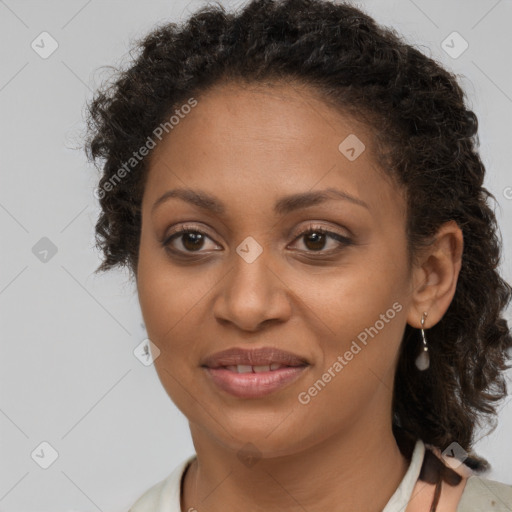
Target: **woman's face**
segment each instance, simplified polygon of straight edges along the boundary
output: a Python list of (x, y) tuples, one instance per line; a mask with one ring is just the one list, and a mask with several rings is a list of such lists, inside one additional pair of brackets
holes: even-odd
[[(405, 231), (405, 201), (399, 190), (375, 167), (368, 130), (323, 104), (310, 91), (287, 85), (245, 88), (229, 85), (210, 90), (153, 150), (142, 206), (142, 225), (137, 280), (139, 299), (149, 338), (162, 351), (154, 362), (160, 379), (170, 397), (189, 420), (193, 433), (237, 451), (250, 441), (264, 457), (294, 453), (352, 429), (390, 429), (394, 369), (411, 302), (411, 277), (408, 272)], [(223, 368), (204, 367), (209, 357), (228, 348), (255, 349), (269, 347), (293, 353), (304, 365), (289, 367), (259, 375), (244, 367), (233, 367), (237, 360), (222, 360)], [(170, 190), (188, 190), (187, 195), (175, 194), (159, 201)], [(188, 232), (168, 239), (185, 225)]]

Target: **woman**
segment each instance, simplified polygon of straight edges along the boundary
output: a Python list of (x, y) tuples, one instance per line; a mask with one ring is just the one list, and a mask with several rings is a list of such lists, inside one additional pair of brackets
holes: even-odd
[(102, 162), (103, 173), (97, 191), (102, 211), (95, 229), (104, 260), (98, 271), (125, 264), (134, 277), (158, 375), (169, 396), (188, 419), (196, 453), (141, 496), (130, 511), (252, 510), (423, 511), (511, 510), (512, 486), (479, 476), (489, 464), (472, 452), (476, 422), (495, 416), (496, 403), (507, 394), (503, 375), (512, 338), (502, 314), (512, 290), (497, 272), (500, 250), (496, 220), (487, 200), (491, 194), (482, 186), (485, 170), (476, 148), (477, 120), (454, 76), (353, 6), (318, 0), (255, 0), (235, 14), (210, 5), (195, 13), (186, 23), (162, 25), (139, 42), (140, 52), (132, 66), (99, 91), (89, 106), (88, 156)]

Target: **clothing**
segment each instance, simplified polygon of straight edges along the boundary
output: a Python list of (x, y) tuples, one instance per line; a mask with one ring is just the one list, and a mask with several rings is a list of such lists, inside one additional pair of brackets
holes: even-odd
[[(455, 512), (512, 512), (512, 486), (499, 482), (480, 477), (472, 474), (468, 478), (457, 508)], [(188, 466), (192, 463), (196, 456), (192, 455), (177, 466), (170, 475), (153, 486), (140, 496), (128, 512), (182, 512), (180, 506), (180, 491), (182, 478)], [(409, 502), (414, 487), (420, 473), (426, 448), (422, 440), (418, 439), (415, 444), (410, 463), (405, 475), (388, 502), (382, 512), (403, 512)]]

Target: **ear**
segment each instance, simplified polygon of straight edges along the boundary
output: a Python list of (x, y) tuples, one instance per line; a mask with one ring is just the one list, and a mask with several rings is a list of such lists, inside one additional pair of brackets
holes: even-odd
[(428, 313), (425, 319), (425, 328), (430, 328), (441, 320), (448, 308), (454, 296), (462, 261), (463, 245), (463, 232), (455, 221), (451, 220), (442, 225), (434, 237), (431, 244), (423, 250), (420, 261), (412, 271), (412, 276), (411, 302), (407, 317), (407, 323), (416, 328), (421, 328), (421, 319), (424, 311)]

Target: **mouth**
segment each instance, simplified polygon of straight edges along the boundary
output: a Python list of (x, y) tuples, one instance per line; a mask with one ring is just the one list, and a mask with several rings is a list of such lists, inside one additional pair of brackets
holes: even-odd
[(205, 371), (210, 381), (216, 388), (239, 398), (259, 398), (283, 389), (299, 378), (310, 365), (304, 358), (294, 354), (269, 347), (251, 350), (234, 348), (214, 354), (206, 358), (201, 366)]
[(238, 373), (245, 373), (263, 371), (276, 371), (280, 366), (295, 367), (309, 364), (305, 358), (290, 352), (281, 350), (274, 347), (263, 347), (254, 349), (238, 348), (234, 347), (220, 352), (215, 353), (205, 358), (201, 362), (201, 366), (215, 369), (221, 367), (234, 369), (236, 367)]
[(235, 370), (226, 367), (214, 368), (205, 368), (207, 374), (215, 387), (233, 396), (240, 398), (260, 398), (283, 389), (299, 378), (306, 371), (307, 365), (294, 367), (282, 366), (274, 370), (253, 371), (253, 367), (249, 366), (250, 371), (245, 371), (239, 372), (237, 366)]
[(279, 363), (273, 363), (269, 365), (233, 365), (217, 367), (217, 369), (222, 368), (226, 369), (230, 371), (242, 374), (251, 373), (260, 373), (281, 370), (279, 369), (286, 368), (293, 368), (293, 366), (284, 365)]

